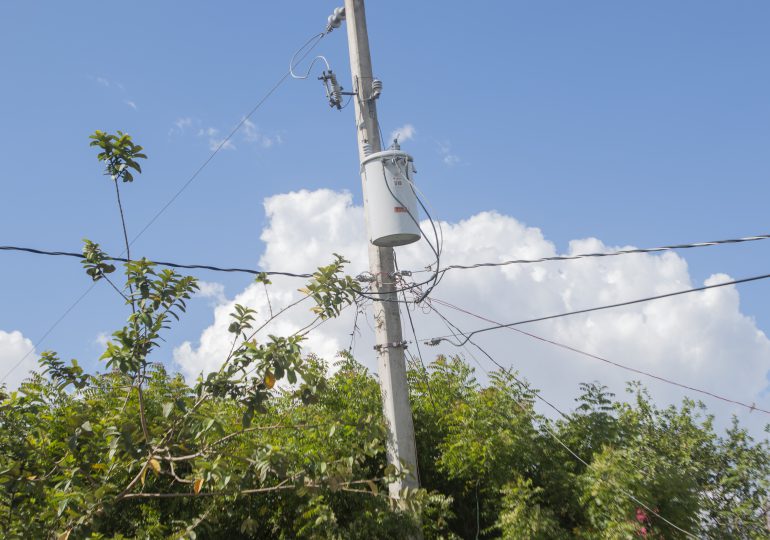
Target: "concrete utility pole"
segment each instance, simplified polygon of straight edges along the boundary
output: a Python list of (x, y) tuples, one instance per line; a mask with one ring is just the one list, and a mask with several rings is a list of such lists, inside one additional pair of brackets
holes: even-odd
[[(416, 447), (413, 422), (409, 398), (401, 323), (394, 276), (395, 269), (393, 248), (376, 246), (369, 242), (370, 273), (376, 278), (372, 285), (372, 295), (383, 300), (373, 302), (379, 372), (384, 414), (389, 426), (389, 439), (387, 443), (387, 460), (401, 471), (403, 463), (410, 472), (404, 479), (390, 484), (389, 489), (391, 497), (397, 498), (404, 487), (418, 488)], [(368, 154), (382, 151), (375, 101), (372, 96), (372, 86), (373, 76), (363, 0), (345, 0), (345, 17), (347, 21), (350, 60), (352, 73), (359, 155), (361, 162)], [(362, 171), (362, 183), (366, 179)]]

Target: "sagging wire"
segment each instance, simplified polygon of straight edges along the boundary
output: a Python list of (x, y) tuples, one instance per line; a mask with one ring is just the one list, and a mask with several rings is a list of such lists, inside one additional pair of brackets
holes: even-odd
[[(725, 245), (760, 241), (770, 239), (770, 234), (759, 235), (702, 242), (695, 242), (683, 244), (678, 244), (647, 248), (634, 248), (605, 252), (582, 253), (573, 255), (566, 255), (550, 256), (532, 259), (517, 259), (498, 262), (485, 262), (466, 265), (453, 265), (447, 266), (442, 270), (442, 274), (452, 270), (468, 270), (480, 268), (491, 268), (522, 264), (531, 264), (558, 261), (569, 261), (587, 258), (594, 258), (613, 257), (622, 255), (654, 253)], [(432, 272), (431, 268), (424, 270), (414, 270), (413, 273)]]
[[(421, 374), (425, 375), (424, 381), (432, 406), (433, 404), (434, 413), (439, 411), (431, 388), (427, 368), (424, 362), (419, 341), (417, 337), (409, 303), (406, 297), (406, 292), (402, 290), (402, 295), (404, 299), (406, 311), (417, 349), (418, 358), (421, 369)], [(414, 360), (413, 355), (407, 350), (407, 354)]]
[[(391, 196), (401, 207), (405, 208), (408, 215), (418, 228), (422, 236), (436, 257), (436, 270), (430, 278), (422, 282), (413, 284), (390, 291), (386, 293), (397, 293), (407, 291), (412, 291), (433, 281), (433, 284), (413, 302), (418, 304), (427, 297), (438, 282), (439, 274), (442, 244), (443, 244), (443, 233), (440, 239), (435, 223), (427, 209), (415, 191), (413, 192), (419, 203), (425, 212), (431, 224), (433, 230), (435, 241), (435, 245), (425, 233), (417, 219), (409, 209), (395, 194), (391, 188), (387, 180), (387, 175), (384, 161), (383, 164), (383, 176), (385, 184)], [(396, 165), (401, 176), (412, 186), (413, 182), (409, 179), (408, 174), (403, 172), (395, 157), (392, 162)], [(405, 302), (396, 298), (392, 299), (370, 296), (369, 298), (375, 301)], [(397, 270), (393, 276), (387, 276), (398, 281), (402, 274)], [(411, 273), (404, 272), (403, 275), (411, 275)], [(397, 281), (389, 284), (396, 285)], [(366, 179), (365, 168), (363, 172)]]
[(296, 67), (295, 62), (296, 57), (303, 51), (310, 46), (315, 39), (315, 43), (310, 48), (312, 49), (326, 34), (326, 32), (322, 32), (313, 36), (292, 55), (289, 65), (289, 73), (293, 79), (304, 80), (308, 78), (313, 67), (318, 60), (323, 61), (326, 66), (327, 70), (331, 70), (330, 66), (326, 58), (321, 55), (314, 57), (304, 75), (299, 75), (295, 73), (294, 68)]
[[(526, 394), (537, 398), (547, 405), (563, 418), (568, 419), (568, 415), (562, 411), (550, 402), (531, 389), (528, 384), (522, 381), (515, 376), (512, 370), (506, 368), (492, 357), (489, 353), (470, 338), (467, 333), (462, 330), (450, 321), (431, 304), (431, 310), (443, 320), (445, 324), (453, 328), (452, 334), (457, 338), (458, 334), (466, 338), (465, 343), (469, 343), (475, 347), (483, 354), (499, 369), (513, 379)], [(487, 371), (482, 367), (483, 370), (489, 375)], [(463, 345), (464, 348), (468, 349)]]
[[(365, 318), (366, 299), (361, 296), (357, 296), (354, 301), (356, 306), (352, 330), (350, 334), (351, 338), (349, 347), (348, 348), (348, 352), (351, 356), (353, 355), (356, 342), (356, 335), (361, 335), (360, 329), (358, 325), (358, 321), (359, 315), (364, 315)], [(367, 287), (368, 290), (371, 287)]]
[(406, 180), (415, 197), (429, 221), (433, 230), (436, 246), (435, 250), (426, 237), (426, 240), (432, 248), (436, 256), (436, 267), (434, 275), (432, 279), (433, 283), (422, 295), (415, 300), (417, 304), (421, 303), (439, 283), (443, 275), (440, 271), (440, 262), (443, 249), (443, 230), (440, 223), (438, 229), (442, 231), (440, 237), (435, 222), (419, 194), (414, 182), (409, 176), (409, 170), (407, 166), (406, 172), (402, 171), (397, 159), (393, 158), (393, 162), (401, 174), (402, 178)]
[[(129, 244), (129, 246), (134, 244), (181, 195), (201, 173), (234, 135), (284, 82), (291, 74), (287, 72), (279, 78), (277, 82), (271, 87), (248, 113), (235, 126), (187, 180), (164, 205), (145, 225), (134, 237)], [(26, 360), (46, 338), (90, 292), (95, 286), (97, 282), (93, 282), (63, 313), (43, 334), (0, 380), (0, 385)], [(303, 56), (300, 61), (318, 44), (317, 40)], [(311, 40), (318, 37), (314, 36)]]
[[(540, 395), (540, 391), (533, 391), (527, 384), (520, 380), (509, 370), (505, 368), (492, 357), (486, 350), (470, 339), (470, 337), (466, 337), (466, 341), (473, 345), (504, 372), (510, 376), (520, 387), (524, 392), (524, 396), (532, 396), (546, 404), (567, 420), (569, 417)], [(671, 522), (629, 491), (601, 476), (602, 481), (610, 484), (626, 497), (672, 527), (690, 538), (697, 538), (695, 535)], [(592, 466), (567, 445), (545, 422), (540, 422), (541, 427), (561, 446), (578, 461), (588, 469)], [(533, 410), (529, 409), (517, 400), (513, 400), (519, 408), (534, 421), (538, 420)], [(462, 335), (467, 335), (433, 308), (434, 312), (438, 315), (448, 324), (452, 326)]]
[[(701, 388), (691, 386), (657, 374), (631, 367), (585, 351), (576, 348), (520, 329), (515, 327), (507, 326), (507, 328), (518, 333), (545, 343), (588, 357), (598, 360), (618, 368), (642, 375), (682, 389), (702, 394), (718, 400), (742, 407), (747, 409), (751, 412), (756, 411), (770, 415), (770, 410), (759, 407), (754, 403), (750, 404), (738, 401)], [(431, 306), (435, 303), (485, 321), (495, 324), (500, 324), (495, 321), (462, 308), (440, 299), (431, 298)]]
[(531, 323), (543, 321), (581, 314), (627, 306), (697, 292), (728, 286), (762, 280), (770, 278), (770, 274), (766, 274), (747, 278), (732, 280), (710, 285), (677, 291), (669, 293), (605, 305), (534, 318), (528, 319), (506, 324), (499, 324), (492, 326), (475, 330), (469, 333), (467, 338), (461, 342), (455, 343), (450, 340), (451, 336), (441, 336), (428, 339), (424, 342), (429, 345), (436, 345), (442, 341), (446, 341), (458, 347), (469, 341), (470, 337), (480, 333)]

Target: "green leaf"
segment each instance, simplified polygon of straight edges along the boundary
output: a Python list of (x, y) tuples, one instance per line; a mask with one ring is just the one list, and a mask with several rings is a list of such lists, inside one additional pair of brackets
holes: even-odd
[(186, 412), (187, 411), (187, 407), (185, 402), (183, 398), (179, 398), (174, 401), (174, 402), (177, 408), (181, 410), (182, 412)]
[(253, 418), (255, 412), (253, 408), (249, 407), (244, 411), (242, 418), (242, 424), (243, 428), (250, 428)]

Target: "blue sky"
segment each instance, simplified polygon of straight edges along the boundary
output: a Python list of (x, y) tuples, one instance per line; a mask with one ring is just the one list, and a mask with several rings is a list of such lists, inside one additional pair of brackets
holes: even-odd
[[(571, 240), (595, 236), (608, 245), (648, 246), (767, 233), (770, 157), (769, 5), (765, 2), (570, 2), (369, 2), (367, 8), (375, 74), (385, 82), (379, 110), (383, 133), (411, 124), (416, 132), (404, 147), (415, 156), (421, 186), (440, 219), (455, 222), (492, 209), (539, 229), (562, 252)], [(144, 175), (123, 189), (130, 235), (141, 229), (210, 154), (210, 143), (228, 132), (287, 69), (289, 58), (300, 45), (322, 29), (336, 1), (283, 2), (165, 2), (113, 3), (7, 2), (0, 4), (0, 46), (3, 179), (0, 203), (0, 243), (79, 252), (84, 236), (101, 243), (109, 252), (120, 252), (122, 243), (112, 184), (103, 176), (87, 138), (95, 129), (128, 131), (149, 153)], [(157, 259), (255, 267), (264, 250), (259, 233), (269, 224), (262, 205), (264, 198), (300, 189), (350, 190), (355, 204), (361, 203), (352, 106), (340, 113), (327, 107), (320, 82), (313, 78), (287, 81), (252, 118), (254, 129), (236, 137), (135, 244), (133, 253)], [(68, 260), (0, 252), (0, 331), (19, 331), (34, 343), (90, 283), (78, 264)], [(116, 329), (126, 315), (113, 291), (100, 283), (37, 349), (52, 348), (92, 366), (100, 351), (96, 336)], [(740, 278), (769, 272), (770, 241), (683, 252), (694, 284), (719, 271)], [(740, 311), (766, 333), (770, 329), (769, 284), (762, 282), (740, 287)], [(325, 55), (345, 86), (350, 86), (345, 28), (324, 38), (315, 52)], [(186, 323), (169, 336), (169, 346), (196, 339), (212, 319), (211, 301), (195, 300)], [(199, 274), (202, 279), (222, 283), (229, 297), (248, 286), (248, 277)]]

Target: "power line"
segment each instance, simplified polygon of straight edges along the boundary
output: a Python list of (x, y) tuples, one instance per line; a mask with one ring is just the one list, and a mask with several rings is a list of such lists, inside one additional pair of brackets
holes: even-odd
[[(536, 398), (544, 403), (564, 418), (569, 419), (568, 415), (540, 395), (539, 392), (533, 392), (526, 383), (520, 380), (508, 369), (498, 362), (483, 348), (469, 338), (465, 341), (474, 346), (502, 371), (509, 375), (518, 385)], [(431, 304), (431, 311), (438, 315), (456, 338), (458, 333), (465, 338), (467, 334), (454, 324), (434, 307)], [(485, 373), (489, 376), (489, 373), (477, 359), (470, 352), (465, 344), (463, 346)]]
[[(622, 364), (576, 348), (509, 326), (508, 329), (541, 341), (606, 363), (625, 370), (652, 378), (668, 384), (705, 395), (726, 402), (746, 408), (750, 410), (770, 414), (770, 410), (766, 410), (753, 404), (750, 405), (706, 390), (684, 384), (668, 378)], [(431, 298), (431, 301), (491, 323), (500, 324), (495, 321), (439, 299)]]
[[(160, 217), (200, 174), (227, 143), (245, 123), (264, 103), (290, 76), (291, 72), (287, 71), (268, 91), (217, 146), (208, 157), (193, 173), (190, 177), (162, 208), (158, 211), (130, 242), (129, 247)], [(95, 281), (84, 291), (44, 333), (42, 337), (37, 340), (33, 346), (3, 377), (0, 381), (1, 385), (7, 378), (37, 347), (83, 299), (95, 287)], [(307, 50), (297, 63), (307, 57), (328, 32), (317, 35), (317, 40)], [(189, 266), (178, 266), (184, 268)]]
[(770, 278), (770, 274), (766, 274), (757, 276), (724, 282), (718, 284), (710, 285), (663, 294), (644, 298), (568, 312), (524, 320), (506, 324), (498, 324), (488, 327), (475, 330), (469, 333), (465, 341), (459, 343), (455, 343), (450, 340), (451, 336), (441, 336), (428, 339), (423, 341), (429, 345), (436, 345), (442, 341), (446, 341), (456, 346), (460, 346), (467, 342), (469, 338), (479, 333), (531, 323), (560, 318), (573, 315), (587, 313), (631, 305), (696, 292), (732, 285), (761, 280)]
[[(229, 141), (286, 80), (290, 78), (291, 72), (287, 71), (268, 91), (256, 104), (235, 126), (208, 157), (172, 197), (150, 220), (131, 241), (131, 245), (161, 216), (198, 176)], [(322, 33), (315, 36), (316, 41), (307, 50), (303, 56), (299, 59), (298, 63), (308, 56), (326, 34)]]
[[(252, 275), (258, 275), (263, 274), (273, 276), (284, 276), (298, 278), (309, 278), (313, 275), (309, 273), (296, 273), (280, 271), (263, 271), (251, 269), (237, 268), (226, 268), (209, 265), (195, 264), (185, 264), (161, 261), (149, 261), (150, 263), (173, 268), (192, 269), (201, 269), (219, 272), (234, 273), (246, 273)], [(16, 251), (42, 255), (57, 256), (66, 256), (81, 259), (85, 259), (84, 255), (75, 252), (49, 251), (32, 248), (13, 246), (4, 246), (0, 246), (0, 251)], [(106, 257), (106, 260), (125, 262), (131, 262), (129, 259), (121, 257)]]
[[(469, 265), (449, 265), (441, 270), (442, 275), (450, 270), (464, 270), (488, 267), (497, 267), (518, 264), (529, 264), (553, 261), (565, 261), (585, 258), (610, 257), (622, 255), (660, 252), (713, 246), (757, 241), (770, 239), (770, 234), (758, 235), (732, 239), (727, 239), (704, 242), (698, 242), (686, 244), (679, 244), (649, 248), (639, 248), (620, 250), (609, 252), (587, 253), (565, 256), (554, 256), (535, 259), (520, 259), (495, 262), (476, 263)], [(432, 271), (429, 266), (427, 270), (412, 271), (415, 273)]]
[[(506, 261), (498, 263), (478, 263), (471, 265), (452, 265), (442, 269), (439, 273), (442, 277), (447, 270), (458, 269), (471, 269), (487, 267), (495, 267), (516, 264), (526, 264), (550, 261), (560, 261), (594, 257), (607, 257), (627, 254), (659, 252), (670, 250), (695, 248), (755, 241), (769, 239), (770, 235), (758, 235), (740, 238), (648, 248), (631, 249), (605, 253), (588, 253), (571, 256), (559, 256), (536, 259), (522, 259)], [(187, 264), (159, 261), (149, 261), (155, 264), (172, 268), (197, 269), (233, 273), (244, 273), (252, 275), (266, 274), (302, 278), (310, 278), (313, 274), (305, 273), (296, 273), (280, 271), (264, 271), (242, 268), (225, 268), (211, 265), (195, 264)], [(82, 254), (74, 252), (41, 250), (35, 248), (1, 245), (0, 250), (25, 252), (34, 254), (75, 257), (80, 259), (84, 258)], [(399, 291), (409, 290), (434, 280), (432, 278), (424, 282), (401, 289)], [(109, 260), (128, 262), (129, 259), (118, 257), (109, 257)], [(403, 271), (404, 275), (426, 272), (429, 270), (410, 271)], [(225, 141), (241, 126), (241, 122)], [(145, 227), (134, 240), (145, 231)], [(253, 109), (251, 115), (257, 109)]]
[(63, 313), (46, 331), (33, 345), (5, 374), (0, 380), (0, 384), (3, 384), (10, 375), (14, 371), (29, 357), (46, 338), (61, 322), (85, 297), (96, 285), (94, 281)]
[[(427, 374), (427, 370), (420, 347), (420, 343), (417, 337), (413, 320), (409, 305), (406, 301), (406, 294), (403, 290), (402, 293), (406, 305), (405, 307), (417, 350), (420, 367), (422, 368), (421, 373)], [(427, 378), (424, 381), (435, 413), (438, 410), (429, 380)], [(410, 356), (412, 356), (410, 352)]]
[[(530, 395), (543, 402), (553, 409), (563, 417), (568, 416), (540, 395), (539, 391), (530, 390), (527, 384), (520, 380), (509, 370), (505, 368), (488, 353), (484, 348), (472, 341), (470, 335), (465, 333), (432, 307), (433, 311), (442, 318), (447, 325), (451, 325), (462, 335), (467, 336), (465, 343), (469, 342), (473, 345), (504, 372), (510, 376), (524, 391), (526, 395)], [(629, 491), (602, 476), (597, 479), (601, 482), (611, 484), (623, 495), (675, 529), (692, 538), (698, 538), (693, 534), (678, 526), (664, 517)], [(592, 466), (567, 445), (550, 427), (545, 421), (540, 424), (551, 437), (571, 455), (588, 469)], [(513, 399), (514, 403), (533, 421), (538, 421), (533, 411), (526, 408), (519, 400)], [(514, 420), (506, 415), (509, 421)]]

